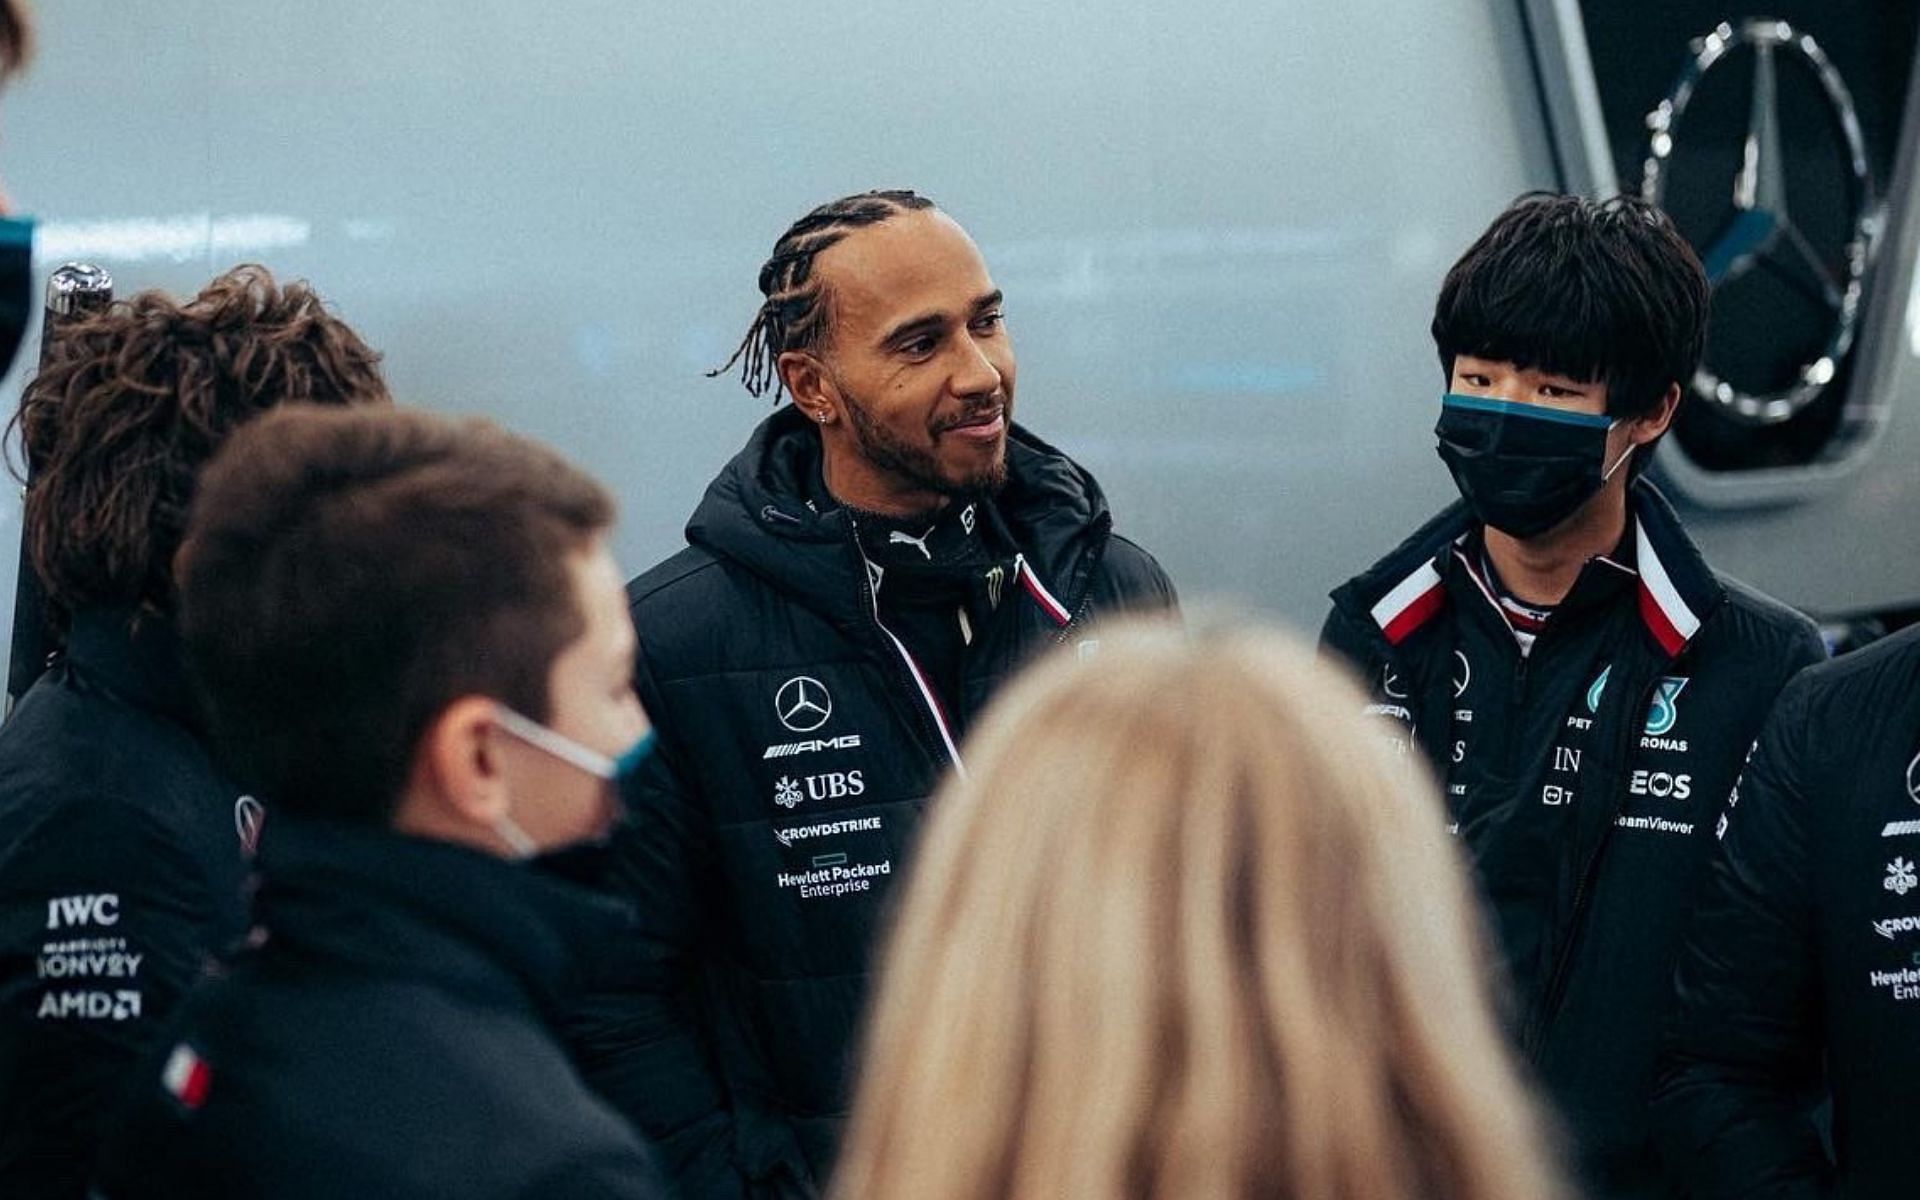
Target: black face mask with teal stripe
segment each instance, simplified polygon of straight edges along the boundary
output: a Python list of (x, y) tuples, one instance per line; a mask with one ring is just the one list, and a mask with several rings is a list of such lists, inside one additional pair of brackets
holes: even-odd
[(1484, 524), (1518, 538), (1530, 538), (1555, 527), (1574, 515), (1605, 483), (1631, 452), (1631, 447), (1611, 467), (1605, 466), (1606, 440), (1614, 421), (1603, 415), (1570, 412), (1537, 405), (1452, 393), (1445, 395), (1436, 429), (1437, 449), (1471, 511)]

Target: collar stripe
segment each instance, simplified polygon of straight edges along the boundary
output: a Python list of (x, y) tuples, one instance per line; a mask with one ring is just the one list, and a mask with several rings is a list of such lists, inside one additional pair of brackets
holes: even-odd
[(1390, 644), (1397, 645), (1437, 614), (1444, 604), (1444, 586), (1439, 573), (1431, 561), (1425, 561), (1373, 606), (1370, 613)]
[(164, 1067), (162, 1083), (181, 1105), (191, 1110), (198, 1109), (204, 1105), (210, 1088), (211, 1071), (203, 1060), (185, 1042), (175, 1046)]
[(903, 661), (933, 721), (936, 730), (956, 774), (963, 777), (966, 773), (942, 705), (917, 662), (905, 645), (881, 620), (877, 597), (877, 589), (870, 589), (869, 593), (876, 625), (891, 643)]
[(1508, 618), (1508, 612), (1496, 596), (1490, 585), (1468, 555), (1461, 549), (1457, 547), (1452, 552), (1478, 591), (1486, 601), (1508, 625), (1511, 632), (1512, 623)]
[(1642, 617), (1654, 639), (1669, 656), (1677, 655), (1699, 630), (1702, 621), (1680, 596), (1648, 535), (1646, 525), (1636, 518), (1636, 544), (1640, 582), (1639, 608)]
[(1044, 587), (1021, 553), (1015, 557), (1015, 572), (1028, 593), (1056, 624), (1064, 628), (1071, 623), (1071, 613)]

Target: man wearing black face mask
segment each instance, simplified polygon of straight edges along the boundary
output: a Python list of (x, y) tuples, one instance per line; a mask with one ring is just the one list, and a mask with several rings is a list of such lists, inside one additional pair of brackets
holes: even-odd
[(1438, 449), (1463, 497), (1376, 565), (1335, 591), (1322, 642), (1356, 666), (1409, 748), (1418, 746), (1445, 781), (1451, 822), (1474, 862), (1508, 972), (1516, 1034), (1575, 1137), (1581, 1171), (1594, 1195), (1628, 1198), (1671, 1194), (1650, 1145), (1645, 1115), (1680, 932), (1722, 807), (1772, 699), (1792, 674), (1824, 653), (1806, 618), (1710, 570), (1657, 490), (1641, 476), (1701, 356), (1708, 295), (1700, 263), (1663, 214), (1641, 203), (1531, 194), (1502, 214), (1447, 274), (1431, 326), (1448, 385), (1437, 428)]

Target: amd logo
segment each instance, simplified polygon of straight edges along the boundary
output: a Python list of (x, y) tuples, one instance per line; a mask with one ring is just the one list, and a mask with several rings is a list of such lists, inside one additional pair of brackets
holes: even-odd
[(36, 1015), (41, 1020), (53, 1019), (57, 1020), (76, 1019), (124, 1021), (139, 1018), (142, 1014), (142, 994), (135, 990), (119, 990), (110, 993), (98, 991), (68, 992), (49, 992), (44, 995)]

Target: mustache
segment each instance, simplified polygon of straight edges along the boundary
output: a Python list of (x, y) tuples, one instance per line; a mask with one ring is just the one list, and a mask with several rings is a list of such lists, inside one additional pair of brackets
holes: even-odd
[(1004, 392), (997, 392), (977, 402), (970, 402), (957, 414), (936, 424), (931, 430), (937, 435), (962, 425), (979, 422), (983, 418), (1006, 413), (1009, 407), (1007, 396)]

